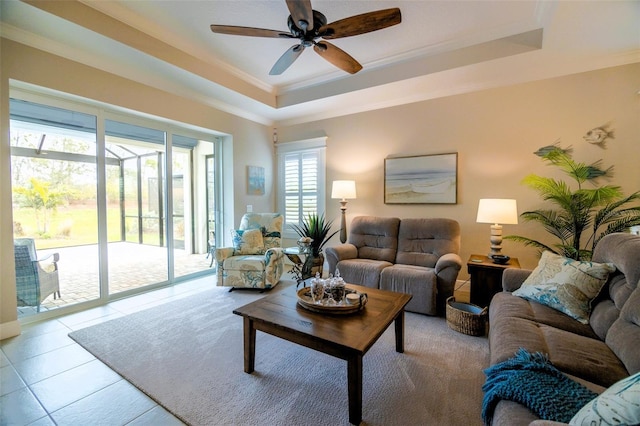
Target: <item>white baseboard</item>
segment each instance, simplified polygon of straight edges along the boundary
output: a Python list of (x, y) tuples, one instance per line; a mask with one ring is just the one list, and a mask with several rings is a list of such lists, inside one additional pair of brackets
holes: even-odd
[(0, 324), (0, 340), (3, 340), (7, 338), (14, 337), (21, 334), (21, 328), (20, 324), (18, 320), (14, 320), (9, 322)]

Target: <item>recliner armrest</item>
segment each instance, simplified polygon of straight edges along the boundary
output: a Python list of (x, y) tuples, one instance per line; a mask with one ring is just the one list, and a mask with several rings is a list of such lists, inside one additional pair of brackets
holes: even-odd
[(215, 258), (218, 265), (222, 265), (222, 262), (226, 259), (234, 255), (235, 249), (232, 247), (223, 247), (221, 248), (216, 248), (215, 251)]
[(266, 250), (265, 255), (268, 259), (278, 260), (282, 258), (284, 258), (284, 249), (279, 247), (274, 247)]
[(531, 274), (532, 270), (522, 269), (508, 268), (503, 271), (502, 280), (502, 285), (503, 291), (512, 292), (518, 289), (529, 275)]
[(327, 262), (329, 267), (329, 273), (334, 274), (335, 272), (336, 266), (339, 261), (347, 259), (352, 259), (357, 258), (357, 248), (353, 244), (348, 243), (340, 245), (329, 247), (324, 249), (326, 257)]
[(462, 267), (462, 261), (461, 257), (457, 254), (453, 253), (447, 253), (439, 258), (436, 263), (435, 268), (436, 274), (438, 274), (442, 271), (447, 268), (452, 267), (459, 271)]

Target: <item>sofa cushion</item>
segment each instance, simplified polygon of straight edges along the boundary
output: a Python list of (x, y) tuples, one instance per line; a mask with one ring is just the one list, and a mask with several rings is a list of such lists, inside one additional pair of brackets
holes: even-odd
[(253, 270), (264, 271), (266, 263), (266, 259), (264, 255), (241, 255), (230, 257), (224, 260), (224, 270)]
[(404, 309), (407, 311), (432, 315), (437, 315), (437, 277), (433, 268), (429, 268), (411, 265), (395, 264), (382, 270), (380, 278), (380, 289), (410, 294), (413, 296)]
[(617, 233), (608, 235), (597, 244), (593, 254), (593, 261), (601, 263), (614, 263), (620, 275), (624, 277), (610, 292), (610, 296), (614, 301), (620, 310), (631, 292), (637, 287), (640, 280), (640, 262), (638, 262), (638, 253), (640, 253), (640, 237), (636, 235), (625, 233)]
[(535, 322), (527, 319), (506, 317), (498, 318), (494, 314), (496, 303), (495, 298), (490, 305), (489, 315), (490, 329), (489, 335), (490, 359), (491, 365), (504, 361), (512, 357), (521, 347), (531, 352), (549, 353), (549, 349), (540, 330), (539, 325)]
[(398, 231), (400, 222), (400, 218), (390, 218), (366, 216), (358, 216), (352, 220), (349, 238), (349, 243), (353, 244), (358, 250), (358, 258), (385, 261), (391, 263), (395, 262), (398, 244)]
[(460, 247), (460, 227), (457, 221), (444, 218), (410, 218), (400, 221), (398, 236), (398, 248), (395, 263), (428, 267), (433, 268), (440, 257), (448, 253), (459, 253)]
[(599, 338), (593, 330), (588, 324), (583, 324), (554, 309), (536, 302), (513, 296), (512, 293), (502, 292), (496, 294), (492, 300), (492, 308), (490, 311), (490, 324), (493, 320), (498, 322), (498, 318), (520, 318), (536, 322), (581, 335), (592, 338)]
[(563, 372), (583, 378), (598, 385), (607, 387), (630, 374), (608, 345), (598, 339), (593, 339), (540, 324), (540, 331), (544, 337), (545, 343), (549, 349), (549, 358), (554, 365)]
[(591, 303), (600, 292), (611, 272), (615, 271), (615, 266), (610, 263), (582, 262), (563, 257), (549, 251), (544, 251), (538, 265), (520, 287), (513, 294), (529, 300), (533, 300), (558, 310), (583, 323), (588, 324), (591, 307)]
[(392, 263), (383, 260), (361, 259), (346, 259), (338, 262), (336, 270), (338, 270), (342, 278), (348, 283), (354, 283), (373, 288), (379, 288), (380, 273), (386, 268), (392, 265)]
[(589, 322), (601, 339), (605, 340), (608, 334), (609, 329), (617, 319), (620, 312), (632, 293), (638, 286), (640, 278), (640, 263), (637, 258), (640, 251), (640, 237), (626, 233), (614, 233), (606, 236), (598, 243), (594, 251), (593, 260), (601, 263), (608, 262), (616, 265), (617, 271), (610, 275), (606, 289), (594, 302), (594, 308)]
[(640, 424), (640, 373), (634, 375), (621, 380), (607, 389), (601, 394), (586, 405), (572, 418), (569, 424), (573, 426), (606, 425), (636, 425)]
[(533, 412), (523, 405), (513, 401), (507, 400), (501, 400), (496, 406), (491, 425), (494, 426), (504, 426), (527, 425), (539, 418)]
[(526, 319), (507, 317), (496, 317), (494, 306), (505, 302), (498, 302), (499, 299), (494, 299), (491, 304), (490, 315), (490, 331), (491, 365), (508, 359), (521, 348), (525, 348), (528, 352), (540, 352), (548, 355), (552, 364), (564, 372), (605, 387), (609, 386), (629, 374), (621, 362), (606, 344), (598, 339), (583, 336)]
[[(640, 337), (640, 288), (637, 288), (631, 295), (623, 307), (618, 319), (612, 325), (608, 333), (605, 341), (624, 364), (630, 374), (634, 374), (640, 371), (640, 351), (639, 347)], [(636, 342), (636, 344), (631, 344), (631, 342)]]

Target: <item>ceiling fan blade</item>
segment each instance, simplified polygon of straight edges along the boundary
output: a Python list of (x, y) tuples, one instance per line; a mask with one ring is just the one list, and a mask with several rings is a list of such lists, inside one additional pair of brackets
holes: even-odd
[(323, 58), (337, 67), (351, 74), (355, 74), (362, 69), (362, 65), (348, 54), (336, 46), (325, 41), (321, 41), (314, 45), (314, 50)]
[(273, 30), (239, 26), (219, 25), (211, 25), (210, 27), (212, 32), (223, 34), (247, 36), (277, 38), (290, 38), (294, 37), (288, 32), (284, 31)]
[(295, 24), (301, 29), (305, 31), (313, 29), (313, 12), (310, 0), (286, 0), (287, 6), (289, 10)]
[(287, 50), (276, 62), (273, 66), (269, 73), (271, 75), (279, 75), (283, 73), (300, 55), (304, 50), (305, 46), (301, 44), (296, 44)]
[(401, 13), (399, 8), (391, 8), (357, 15), (339, 20), (328, 24), (321, 27), (318, 31), (324, 39), (332, 39), (352, 36), (383, 29), (401, 23)]

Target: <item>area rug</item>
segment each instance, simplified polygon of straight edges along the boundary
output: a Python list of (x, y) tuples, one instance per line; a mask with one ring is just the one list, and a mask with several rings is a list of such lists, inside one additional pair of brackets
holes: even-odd
[[(349, 425), (346, 371), (346, 362), (263, 333), (257, 332), (255, 373), (243, 373), (242, 318), (231, 313), (233, 309), (265, 295), (244, 291), (231, 292), (218, 287), (182, 299), (70, 333), (70, 337), (185, 423), (195, 425)], [(482, 425), (481, 417), (483, 370), (489, 363), (488, 339), (460, 334), (448, 328), (445, 319), (407, 313), (405, 321), (405, 353), (395, 352), (393, 327), (389, 328), (363, 358), (363, 425)], [(277, 286), (273, 291), (295, 291), (295, 285)]]

